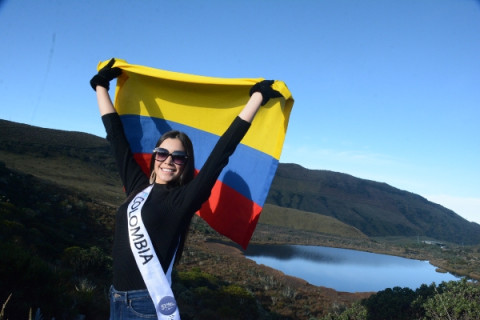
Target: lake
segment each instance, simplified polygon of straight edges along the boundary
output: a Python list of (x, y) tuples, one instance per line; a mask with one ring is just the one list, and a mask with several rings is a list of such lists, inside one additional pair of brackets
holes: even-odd
[(326, 287), (345, 292), (361, 292), (380, 291), (387, 288), (400, 287), (407, 287), (414, 290), (424, 284), (430, 285), (434, 281), (437, 285), (443, 281), (458, 280), (458, 278), (449, 273), (442, 273), (436, 272), (436, 268), (427, 261), (422, 261), (381, 254), (377, 254), (353, 250), (316, 246), (286, 245), (250, 245), (245, 252), (246, 257), (257, 262), (281, 271), (288, 275), (301, 278), (314, 285)]

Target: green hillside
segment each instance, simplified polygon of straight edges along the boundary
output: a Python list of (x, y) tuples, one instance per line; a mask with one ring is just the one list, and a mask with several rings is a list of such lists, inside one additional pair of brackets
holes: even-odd
[[(395, 188), (384, 183), (361, 179), (345, 174), (322, 170), (309, 170), (295, 164), (279, 164), (266, 204), (308, 212), (305, 219), (315, 213), (331, 217), (370, 237), (426, 237), (442, 241), (460, 244), (480, 244), (480, 225), (467, 221), (452, 211), (415, 194)], [(47, 129), (6, 121), (0, 119), (0, 161), (5, 162), (8, 167), (87, 193), (99, 201), (115, 205), (122, 201), (123, 194), (109, 146), (105, 139), (84, 133)], [(287, 221), (282, 214), (283, 210), (275, 210), (276, 214), (271, 217), (267, 209), (262, 220), (272, 224), (284, 225)], [(299, 220), (294, 218), (293, 224), (288, 226), (293, 227)], [(333, 231), (320, 231), (328, 233)]]
[(122, 202), (123, 196), (120, 179), (116, 170), (116, 165), (111, 153), (110, 146), (105, 139), (85, 133), (64, 131), (41, 128), (33, 126), (0, 120), (0, 161), (5, 162), (8, 167), (65, 186), (88, 194), (100, 201), (116, 205)]
[[(28, 319), (28, 310), (41, 310), (45, 318), (72, 319), (104, 319), (108, 317), (108, 289), (111, 279), (111, 250), (113, 219), (117, 205), (123, 201), (124, 195), (106, 139), (82, 133), (46, 129), (0, 120), (0, 303), (5, 309), (5, 319)], [(478, 247), (453, 246), (447, 250), (419, 243), (406, 246), (402, 235), (410, 235), (410, 227), (417, 231), (430, 222), (433, 234), (451, 230), (470, 236), (476, 229), (452, 212), (413, 194), (398, 190), (384, 184), (359, 179), (339, 173), (307, 170), (296, 165), (280, 164), (271, 192), (253, 239), (259, 243), (282, 243), (337, 246), (429, 260), (446, 270), (480, 280)], [(211, 230), (202, 219), (195, 217), (181, 264), (174, 269), (174, 289), (184, 319), (204, 318), (213, 319), (313, 319), (341, 310), (372, 293), (343, 293), (327, 288), (313, 286), (300, 279), (293, 278), (245, 258), (239, 248)], [(371, 234), (398, 237), (401, 246), (369, 238)]]
[(358, 178), (345, 174), (322, 170), (309, 170), (295, 164), (281, 164), (278, 169), (266, 202), (282, 207), (292, 208), (304, 211), (319, 213), (333, 217), (358, 229), (368, 236), (380, 237), (391, 236), (423, 236), (438, 240), (460, 244), (480, 244), (480, 225), (468, 221), (458, 215), (453, 211), (431, 202), (418, 195), (392, 187), (386, 184)]
[(300, 210), (282, 207), (270, 204), (266, 204), (258, 222), (260, 223), (274, 226), (287, 227), (295, 230), (310, 231), (326, 235), (337, 236), (348, 238), (367, 238), (367, 236), (357, 229), (342, 222), (332, 217), (320, 214), (302, 211)]

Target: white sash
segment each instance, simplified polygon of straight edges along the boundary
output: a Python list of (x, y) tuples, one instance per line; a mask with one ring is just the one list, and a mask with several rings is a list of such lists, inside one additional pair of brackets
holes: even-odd
[(175, 256), (173, 258), (171, 262), (166, 276), (163, 270), (142, 220), (141, 213), (142, 208), (145, 201), (148, 197), (153, 185), (152, 184), (137, 195), (130, 203), (127, 210), (128, 216), (128, 230), (131, 249), (135, 258), (136, 262), (156, 309), (158, 319), (180, 320), (179, 312), (171, 287), (171, 272)]

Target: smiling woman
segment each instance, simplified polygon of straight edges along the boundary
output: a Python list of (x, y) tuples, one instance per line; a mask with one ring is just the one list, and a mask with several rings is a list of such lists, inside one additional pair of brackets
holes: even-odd
[[(120, 207), (116, 216), (113, 255), (113, 284), (110, 290), (110, 319), (137, 319), (156, 316), (160, 319), (181, 319), (171, 288), (171, 275), (173, 263), (180, 261), (192, 216), (209, 198), (213, 187), (237, 146), (244, 137), (259, 108), (273, 98), (282, 98), (281, 94), (272, 88), (273, 81), (264, 80), (252, 86), (250, 92), (250, 98), (215, 145), (204, 165), (194, 178), (194, 150), (190, 138), (182, 132), (170, 130), (163, 134), (157, 142), (150, 157), (150, 178), (146, 175), (131, 151), (121, 119), (108, 94), (109, 84), (111, 80), (121, 75), (123, 71), (118, 67), (114, 67), (115, 60), (111, 59), (91, 80), (91, 86), (96, 91), (99, 108), (107, 133), (107, 138), (112, 146), (128, 199)], [(133, 294), (136, 298), (134, 304), (128, 302)], [(118, 81), (126, 81), (124, 77)]]

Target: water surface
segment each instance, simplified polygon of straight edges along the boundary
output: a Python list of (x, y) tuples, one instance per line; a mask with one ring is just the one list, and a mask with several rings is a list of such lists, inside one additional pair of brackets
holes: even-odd
[(353, 250), (315, 246), (283, 245), (250, 245), (245, 252), (246, 257), (255, 261), (281, 271), (288, 275), (294, 276), (305, 280), (314, 285), (332, 288), (338, 291), (353, 292), (361, 292), (378, 291), (398, 286), (410, 288), (414, 290), (424, 284), (430, 285), (434, 281), (437, 285), (443, 281), (458, 280), (458, 278), (448, 273), (442, 273), (436, 272), (436, 268), (427, 261), (422, 261), (381, 254), (377, 254)]

